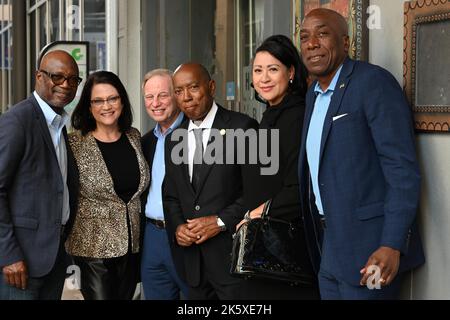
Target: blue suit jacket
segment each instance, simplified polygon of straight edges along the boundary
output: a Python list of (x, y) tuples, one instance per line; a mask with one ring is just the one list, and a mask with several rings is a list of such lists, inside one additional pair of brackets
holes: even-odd
[[(31, 96), (14, 107), (8, 112), (0, 117), (0, 267), (12, 264), (22, 260), (26, 262), (30, 277), (42, 277), (51, 271), (56, 259), (60, 242), (65, 240), (61, 233), (63, 196), (63, 182), (54, 148), (44, 115), (35, 98)], [(78, 191), (78, 179), (75, 161), (67, 140), (67, 135), (64, 131), (68, 153), (68, 181), (71, 215), (66, 230), (66, 235), (73, 220), (73, 214), (76, 210), (76, 195)]]
[(359, 272), (365, 265), (370, 255), (382, 245), (400, 250), (402, 254), (400, 267), (400, 271), (408, 270), (423, 263), (424, 257), (420, 240), (415, 225), (420, 189), (420, 177), (415, 149), (415, 139), (412, 124), (412, 114), (401, 89), (394, 77), (388, 72), (380, 67), (346, 58), (335, 89), (324, 124), (321, 146), (319, 170), (319, 186), (327, 224), (322, 248), (319, 230), (314, 222), (317, 218), (305, 148), (307, 134), (315, 101), (314, 83), (307, 95), (305, 120), (299, 162), (299, 177), (305, 221), (308, 228), (308, 240), (313, 259), (317, 268), (321, 254), (323, 267), (348, 283), (358, 285), (361, 277)]

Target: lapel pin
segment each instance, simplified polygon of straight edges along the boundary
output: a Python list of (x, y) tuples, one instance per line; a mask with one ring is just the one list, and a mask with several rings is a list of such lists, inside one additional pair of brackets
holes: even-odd
[(221, 135), (224, 136), (226, 135), (226, 130), (225, 129), (221, 129), (220, 132)]
[(345, 88), (345, 84), (344, 83), (340, 85), (340, 89), (341, 89)]

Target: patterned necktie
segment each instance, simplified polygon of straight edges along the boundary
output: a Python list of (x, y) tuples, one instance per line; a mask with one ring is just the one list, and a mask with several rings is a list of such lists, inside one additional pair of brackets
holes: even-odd
[(200, 171), (203, 160), (203, 129), (194, 129), (193, 131), (195, 138), (195, 146), (196, 144), (193, 162), (193, 164), (192, 181), (191, 181), (194, 191), (197, 191), (199, 186), (200, 180)]

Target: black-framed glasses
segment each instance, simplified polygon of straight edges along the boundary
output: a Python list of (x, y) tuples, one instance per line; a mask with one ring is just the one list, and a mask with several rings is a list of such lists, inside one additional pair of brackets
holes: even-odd
[(55, 85), (60, 85), (64, 83), (64, 81), (67, 81), (68, 85), (73, 88), (76, 87), (82, 82), (82, 78), (81, 78), (77, 76), (65, 77), (64, 75), (58, 74), (54, 74), (44, 70), (39, 70), (39, 72), (41, 72), (48, 76)]
[(120, 96), (113, 96), (106, 99), (95, 99), (91, 100), (91, 105), (95, 107), (101, 107), (106, 103), (111, 106), (114, 106), (118, 104), (120, 100)]

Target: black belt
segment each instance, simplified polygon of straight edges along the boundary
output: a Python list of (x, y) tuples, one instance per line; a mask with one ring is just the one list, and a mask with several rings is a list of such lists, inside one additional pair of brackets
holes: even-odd
[(147, 217), (146, 219), (147, 223), (151, 223), (155, 225), (157, 228), (161, 229), (165, 229), (166, 225), (165, 226), (165, 221), (163, 220), (158, 220), (150, 218)]

